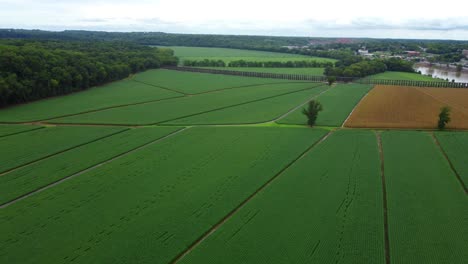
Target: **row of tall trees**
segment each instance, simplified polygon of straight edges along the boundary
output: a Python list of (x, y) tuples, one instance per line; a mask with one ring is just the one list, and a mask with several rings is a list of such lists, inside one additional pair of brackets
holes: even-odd
[(323, 62), (312, 60), (290, 61), (255, 61), (235, 60), (237, 61), (232, 61), (228, 63), (228, 67), (254, 67), (277, 68), (297, 68), (318, 67), (332, 67), (335, 65), (331, 62)]
[(116, 42), (78, 41), (47, 41), (21, 40), (0, 40), (0, 107), (13, 104), (26, 102), (52, 96), (61, 95), (85, 89), (90, 87), (125, 78), (131, 74), (153, 68), (157, 68), (163, 65), (177, 65), (177, 59), (174, 55), (172, 50), (152, 48), (136, 44)]
[(223, 60), (213, 60), (206, 59), (202, 60), (183, 60), (183, 66), (192, 67), (254, 67), (277, 68), (300, 68), (319, 67), (323, 68), (328, 67), (334, 67), (334, 64), (331, 62), (321, 62), (312, 60), (296, 61), (254, 61), (238, 60), (232, 61), (226, 64)]
[(202, 60), (184, 60), (183, 62), (183, 66), (192, 67), (226, 67), (226, 63), (222, 60), (216, 60), (204, 59)]

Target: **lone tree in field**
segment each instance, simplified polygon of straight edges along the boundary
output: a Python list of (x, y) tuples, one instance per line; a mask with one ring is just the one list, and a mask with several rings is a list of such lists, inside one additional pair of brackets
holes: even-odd
[(308, 122), (307, 122), (309, 126), (313, 126), (315, 123), (319, 112), (323, 110), (322, 104), (320, 102), (313, 100), (311, 100), (308, 105), (308, 109), (306, 109), (304, 108), (302, 112), (308, 118)]
[(440, 112), (439, 115), (438, 128), (439, 130), (443, 130), (445, 128), (446, 124), (450, 122), (451, 120), (450, 115), (450, 111), (451, 111), (450, 107), (446, 106), (442, 107)]
[(330, 86), (334, 83), (336, 82), (336, 77), (332, 76), (329, 76), (327, 79), (328, 85)]

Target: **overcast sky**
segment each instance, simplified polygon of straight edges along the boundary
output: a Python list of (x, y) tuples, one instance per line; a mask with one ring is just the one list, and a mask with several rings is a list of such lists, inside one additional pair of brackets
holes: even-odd
[(57, 30), (74, 29), (116, 31), (158, 31), (174, 33), (238, 34), (325, 37), (358, 37), (403, 38), (452, 39), (468, 40), (468, 0), (421, 1), (417, 0), (289, 0), (282, 1), (266, 0), (233, 0), (229, 1), (219, 0), (135, 0), (131, 1), (113, 0), (0, 0), (0, 28), (15, 28)]

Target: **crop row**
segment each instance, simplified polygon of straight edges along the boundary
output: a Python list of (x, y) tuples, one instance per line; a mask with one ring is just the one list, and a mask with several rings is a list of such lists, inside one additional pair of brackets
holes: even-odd
[(384, 263), (382, 197), (380, 174), (380, 165), (376, 138), (373, 132), (340, 131), (334, 133), (297, 162), (267, 188), (255, 196), (252, 200), (183, 259), (181, 263)]
[(442, 153), (438, 148), (429, 134), (415, 131), (411, 132), (384, 132), (382, 136), (385, 166), (384, 170), (387, 189), (388, 213), (388, 228), (390, 243), (391, 263), (464, 263), (468, 258), (468, 229), (467, 218), (468, 208), (467, 197)]
[(285, 95), (250, 103), (197, 115), (168, 122), (170, 124), (234, 124), (257, 123), (270, 121), (286, 113), (290, 110), (304, 103), (309, 99), (320, 94), (322, 92), (326, 91), (327, 87), (325, 86), (321, 86), (313, 89), (292, 93)]
[(326, 131), (295, 128), (193, 128), (90, 171), (3, 209), (0, 219), (0, 263), (59, 263), (63, 262), (86, 263), (167, 263), (200, 237), (250, 195), (291, 162), (323, 135)]
[(0, 155), (1, 159), (0, 168), (0, 173), (13, 169), (22, 165), (30, 163), (43, 158), (48, 157), (69, 149), (92, 142), (115, 133), (123, 131), (123, 128), (116, 128), (108, 127), (104, 128), (84, 127), (49, 127), (41, 129), (35, 130), (28, 132), (0, 138)]
[(195, 96), (190, 96), (151, 103), (117, 108), (86, 114), (53, 120), (52, 122), (63, 123), (91, 123), (114, 124), (152, 124), (165, 122), (189, 116), (247, 103), (272, 97), (312, 88), (321, 84), (302, 83), (288, 84), (262, 85), (254, 87), (247, 87), (213, 93), (209, 93)]
[[(162, 128), (149, 128), (131, 129), (79, 147), (75, 148), (63, 153), (16, 170), (2, 176), (0, 176), (0, 204), (3, 204), (55, 182), (91, 167), (95, 165), (108, 160), (116, 156), (158, 139), (178, 129), (176, 128), (160, 127)], [(28, 150), (28, 144), (25, 144), (24, 149)], [(32, 153), (35, 149), (29, 149)]]
[(105, 108), (170, 98), (183, 96), (181, 94), (133, 81), (118, 81), (101, 87), (97, 87), (84, 91), (64, 96), (50, 98), (0, 110), (0, 122), (26, 122), (44, 120), (64, 116), (96, 110)]
[(34, 130), (42, 128), (41, 126), (27, 125), (0, 125), (0, 137), (3, 137), (12, 135), (25, 132)]

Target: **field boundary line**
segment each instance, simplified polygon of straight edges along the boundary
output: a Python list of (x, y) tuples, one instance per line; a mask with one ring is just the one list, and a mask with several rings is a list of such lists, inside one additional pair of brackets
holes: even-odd
[(0, 135), (0, 138), (16, 135), (28, 132), (30, 132), (41, 129), (46, 128), (43, 126), (38, 126), (40, 127), (36, 127), (28, 130), (16, 132), (8, 134), (2, 135)]
[(190, 94), (182, 91), (180, 91), (175, 89), (169, 88), (166, 87), (153, 84), (152, 84), (138, 80), (137, 80), (133, 78), (130, 80), (132, 81), (143, 84), (154, 87), (166, 90), (177, 93), (184, 95), (185, 96)]
[[(0, 121), (0, 124), (12, 125), (13, 124), (34, 124), (38, 123), (55, 119), (63, 118), (73, 116), (85, 114), (102, 111), (117, 108), (125, 107), (143, 104), (147, 104), (161, 101), (180, 98), (185, 97), (185, 95), (179, 95), (179, 96), (157, 99), (145, 101), (126, 104), (112, 106), (96, 109), (86, 111), (77, 113), (70, 114), (59, 116), (50, 117), (50, 118), (31, 120), (33, 121), (28, 121), (10, 122)], [(51, 123), (49, 124), (53, 124), (55, 123)]]
[(305, 156), (316, 146), (320, 144), (328, 138), (334, 131), (329, 131), (319, 139), (310, 146), (298, 156), (290, 162), (283, 168), (277, 173), (268, 180), (254, 192), (251, 194), (235, 208), (230, 212), (203, 234), (189, 246), (175, 257), (172, 261), (168, 262), (171, 264), (177, 263), (181, 260), (221, 227), (225, 223), (230, 219), (250, 201), (259, 193), (271, 185), (273, 181), (280, 177), (284, 172)]
[(375, 132), (376, 135), (379, 152), (380, 164), (381, 175), (383, 203), (384, 229), (384, 237), (385, 263), (387, 264), (391, 264), (390, 251), (389, 233), (388, 228), (388, 213), (387, 198), (387, 194), (385, 174), (385, 165), (384, 158), (383, 145), (381, 136), (381, 132)]
[(223, 88), (215, 90), (207, 91), (198, 93), (190, 94), (189, 95), (193, 96), (211, 93), (220, 92), (228, 90), (238, 89), (251, 87), (255, 87), (271, 85), (291, 84), (306, 83), (312, 83), (310, 82), (277, 82), (273, 83), (270, 83), (256, 84), (241, 86), (237, 86), (233, 87)]
[[(310, 100), (314, 99), (327, 92), (332, 88), (327, 88), (327, 89), (323, 91), (318, 94), (311, 97), (307, 99), (308, 100), (295, 107), (291, 109), (287, 112), (274, 119), (267, 122), (265, 123), (271, 122), (275, 122), (280, 120), (284, 118), (301, 107), (302, 107), (309, 102), (310, 102)], [(320, 87), (324, 85), (320, 85), (316, 87)]]
[(4, 203), (0, 205), (0, 209), (3, 209), (9, 206), (27, 198), (41, 192), (51, 188), (61, 183), (81, 175), (104, 165), (131, 154), (144, 148), (157, 143), (166, 139), (182, 132), (190, 128), (191, 127), (185, 127), (180, 129), (179, 129), (157, 139), (151, 141), (132, 149), (119, 154), (107, 160), (94, 165), (90, 167), (60, 179), (54, 182), (39, 188), (26, 194), (20, 196), (8, 202)]
[(466, 194), (468, 194), (468, 189), (461, 177), (460, 175), (451, 161), (448, 155), (433, 132), (430, 133), (433, 139), (435, 144), (436, 144), (451, 168), (460, 184)]
[(7, 170), (2, 172), (0, 172), (0, 177), (5, 176), (5, 175), (17, 170), (34, 164), (50, 158), (64, 153), (69, 151), (101, 140), (110, 137), (124, 132), (130, 130), (130, 128), (125, 128), (123, 129), (118, 131), (89, 141), (60, 151), (55, 153), (50, 154), (40, 158), (36, 159)]
[(252, 87), (261, 86), (271, 85), (288, 84), (307, 83), (312, 83), (310, 82), (304, 81), (300, 81), (292, 82), (294, 81), (288, 82), (273, 82), (269, 83), (253, 84), (238, 86), (229, 87), (218, 89), (201, 92), (196, 93), (192, 93), (184, 92), (176, 90), (170, 90), (173, 88), (168, 88), (145, 82), (136, 80), (132, 80), (136, 82), (137, 82), (151, 86), (168, 90), (180, 93), (186, 96), (193, 96), (211, 93), (219, 92), (227, 90), (235, 89)]
[(367, 97), (370, 92), (374, 89), (375, 85), (373, 85), (371, 89), (369, 89), (367, 93), (358, 101), (352, 110), (347, 117), (343, 122), (341, 126), (343, 128), (344, 128), (346, 123), (352, 115), (354, 112), (359, 106), (363, 100)]
[[(154, 125), (161, 124), (185, 118), (194, 116), (208, 113), (226, 109), (239, 106), (257, 102), (287, 95), (291, 94), (305, 91), (314, 89), (320, 86), (313, 86), (315, 87), (311, 87), (293, 91), (288, 92), (271, 96), (265, 97), (262, 98), (236, 104), (222, 107), (205, 111), (175, 118), (166, 120), (151, 124), (149, 125)], [(264, 123), (266, 122), (262, 122), (258, 123), (250, 123), (253, 124), (259, 124)], [(178, 125), (192, 125), (190, 124), (175, 124)], [(249, 123), (245, 123), (243, 124), (247, 124)]]

